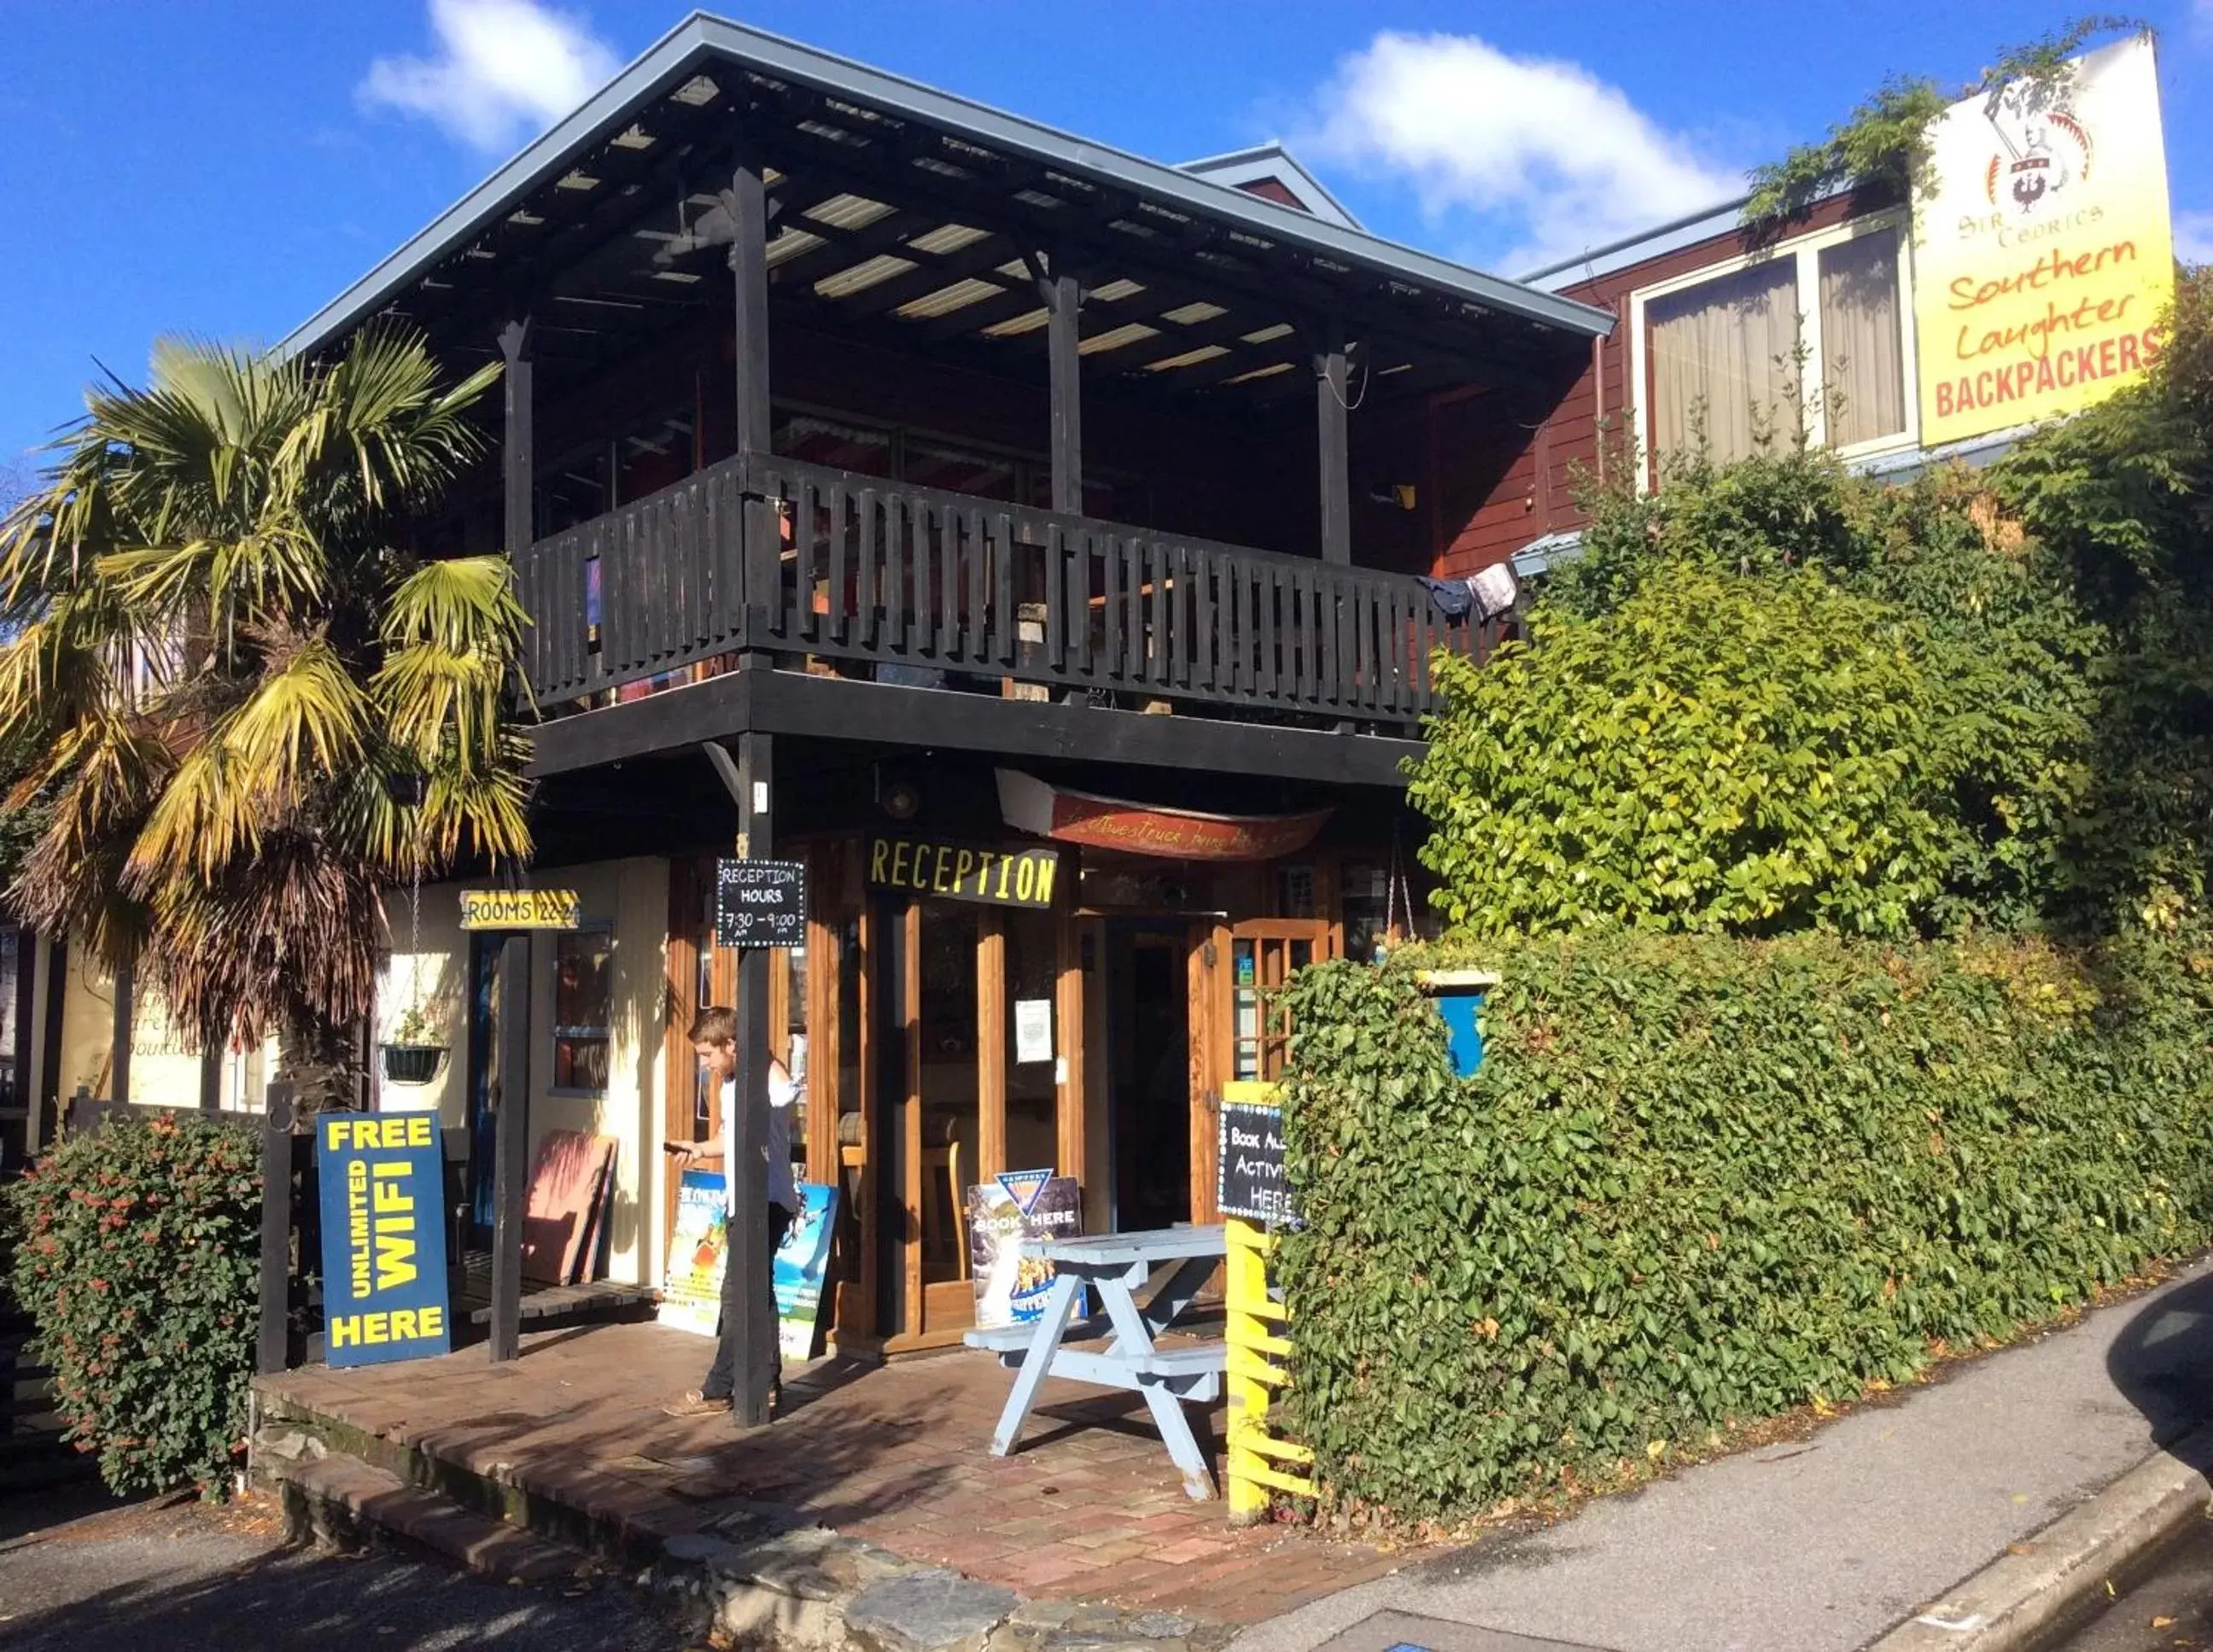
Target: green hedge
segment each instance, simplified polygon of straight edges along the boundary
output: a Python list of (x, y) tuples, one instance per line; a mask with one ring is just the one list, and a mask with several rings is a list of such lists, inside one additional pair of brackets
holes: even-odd
[[(1765, 941), (1605, 933), (1509, 947), (1480, 960), (1405, 953), (1381, 969), (1339, 962), (1305, 971), (1288, 991), (1296, 1036), (1285, 1098), (1289, 1172), (1307, 1225), (1286, 1241), (1282, 1259), (1295, 1347), (1291, 1416), (1334, 1506), (1422, 1519), (1621, 1480), (1686, 1449), (1709, 1449), (1732, 1425), (1912, 1378), (1944, 1350), (2008, 1337), (2208, 1236), (2213, 1206), (2213, 1062), (2206, 1045), (2213, 959), (2169, 935), (2076, 960), (2038, 943), (1888, 946), (1809, 934)], [(1440, 1021), (1413, 979), (1417, 965), (1477, 961), (1503, 970), (1485, 1008), (1484, 1070), (1467, 1082), (1452, 1076)]]
[(12, 1273), (15, 1295), (34, 1321), (37, 1347), (53, 1371), (57, 1409), (80, 1450), (97, 1454), (103, 1478), (117, 1492), (161, 1490), (187, 1482), (220, 1497), (245, 1433), (258, 1314), (259, 1143), (256, 1134), (233, 1123), (162, 1116), (112, 1122), (96, 1133), (66, 1136), (10, 1191), (1, 1210), (17, 1242)]

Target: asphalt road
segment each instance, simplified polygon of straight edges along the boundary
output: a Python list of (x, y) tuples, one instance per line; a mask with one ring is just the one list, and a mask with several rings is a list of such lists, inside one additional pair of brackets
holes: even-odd
[(2057, 1652), (2213, 1652), (2213, 1520), (2204, 1523), (2150, 1575), (2067, 1643)]
[(692, 1643), (619, 1582), (577, 1593), (503, 1586), (458, 1574), (439, 1564), (393, 1555), (338, 1559), (282, 1547), (266, 1508), (209, 1509), (195, 1503), (116, 1508), (94, 1492), (17, 1494), (0, 1503), (0, 1643), (15, 1652), (147, 1652), (148, 1648), (247, 1652), (367, 1648), (381, 1652), (436, 1652), (465, 1647), (529, 1648), (533, 1652), (677, 1652)]

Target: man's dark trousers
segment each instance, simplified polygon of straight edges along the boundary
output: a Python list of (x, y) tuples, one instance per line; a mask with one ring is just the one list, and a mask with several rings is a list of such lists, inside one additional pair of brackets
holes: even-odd
[[(735, 1270), (726, 1265), (722, 1287), (721, 1314), (716, 1328), (716, 1353), (700, 1391), (704, 1398), (716, 1399), (731, 1399), (735, 1391), (735, 1375), (730, 1361), (732, 1344), (722, 1337), (722, 1328), (730, 1316), (741, 1311), (741, 1284)], [(772, 1202), (766, 1206), (767, 1259), (771, 1289), (775, 1254), (792, 1222), (792, 1212)], [(775, 1320), (771, 1317), (772, 1381), (780, 1381), (781, 1353), (775, 1339)]]

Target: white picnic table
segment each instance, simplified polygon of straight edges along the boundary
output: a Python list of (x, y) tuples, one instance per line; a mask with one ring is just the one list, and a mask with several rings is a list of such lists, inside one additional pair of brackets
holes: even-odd
[[(1204, 1501), (1216, 1496), (1213, 1477), (1183, 1409), (1183, 1401), (1209, 1403), (1220, 1396), (1227, 1362), (1225, 1343), (1212, 1340), (1161, 1347), (1156, 1338), (1182, 1314), (1225, 1257), (1224, 1228), (1215, 1224), (1091, 1237), (1027, 1241), (1024, 1252), (1052, 1262), (1057, 1272), (1038, 1320), (966, 1334), (968, 1345), (991, 1350), (1018, 1374), (992, 1439), (992, 1454), (1010, 1454), (1046, 1378), (1058, 1376), (1142, 1394), (1191, 1498)], [(1078, 1289), (1088, 1285), (1096, 1294), (1098, 1311), (1087, 1321), (1071, 1322)], [(1110, 1337), (1104, 1350), (1067, 1347), (1066, 1341)], [(1137, 1295), (1164, 1268), (1164, 1274), (1140, 1302)]]

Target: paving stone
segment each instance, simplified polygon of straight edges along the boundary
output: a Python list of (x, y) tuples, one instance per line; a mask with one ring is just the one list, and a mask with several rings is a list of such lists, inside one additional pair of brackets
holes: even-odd
[(966, 1652), (982, 1647), (987, 1637), (1008, 1617), (1018, 1601), (1010, 1589), (980, 1583), (948, 1570), (930, 1569), (869, 1584), (847, 1605), (844, 1615), (847, 1629), (858, 1642), (877, 1652)]

